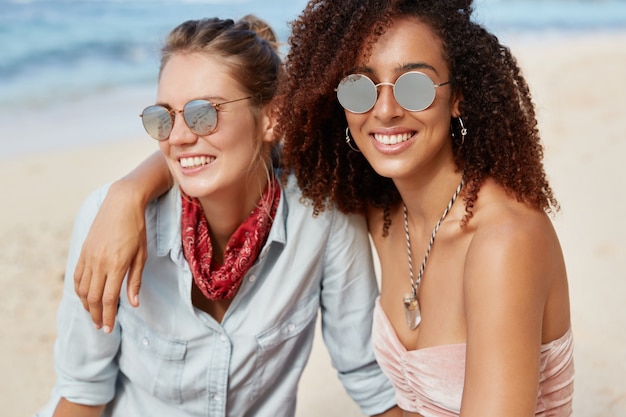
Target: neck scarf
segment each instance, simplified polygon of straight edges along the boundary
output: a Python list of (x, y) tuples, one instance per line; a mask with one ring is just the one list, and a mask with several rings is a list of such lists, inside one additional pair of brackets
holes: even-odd
[(248, 217), (238, 228), (230, 238), (224, 252), (224, 261), (222, 265), (215, 261), (210, 236), (209, 225), (201, 205), (199, 201), (184, 194), (181, 189), (182, 209), (182, 243), (184, 255), (188, 262), (195, 282), (206, 298), (214, 301), (233, 298), (240, 287), (243, 277), (252, 266), (266, 241), (270, 231), (280, 198), (280, 188), (277, 180), (273, 179), (267, 186), (257, 206)]

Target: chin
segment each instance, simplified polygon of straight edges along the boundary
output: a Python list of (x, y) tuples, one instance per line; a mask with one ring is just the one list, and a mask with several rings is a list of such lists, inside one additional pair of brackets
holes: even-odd
[(197, 185), (191, 185), (182, 183), (178, 183), (181, 189), (184, 193), (190, 197), (195, 198), (200, 198), (205, 196), (210, 193), (208, 193), (207, 187), (200, 187)]
[(396, 165), (391, 166), (387, 164), (372, 164), (372, 168), (374, 169), (377, 174), (383, 177), (393, 179), (404, 175), (408, 171), (404, 167), (394, 166)]

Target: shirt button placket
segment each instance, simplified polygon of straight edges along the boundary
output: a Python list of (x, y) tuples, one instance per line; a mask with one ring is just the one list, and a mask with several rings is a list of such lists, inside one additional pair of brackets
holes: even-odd
[(213, 340), (217, 341), (213, 344), (213, 355), (211, 355), (211, 361), (209, 368), (208, 382), (209, 416), (222, 417), (227, 416), (226, 401), (227, 397), (228, 377), (228, 370), (230, 366), (231, 352), (231, 344), (227, 335), (221, 333)]

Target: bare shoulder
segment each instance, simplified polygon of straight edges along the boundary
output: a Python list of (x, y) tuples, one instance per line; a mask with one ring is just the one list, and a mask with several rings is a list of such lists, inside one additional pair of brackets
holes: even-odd
[(480, 191), (475, 210), (475, 215), (470, 221), (474, 230), (474, 234), (466, 255), (464, 285), (466, 307), (474, 313), (478, 310), (483, 310), (481, 316), (484, 323), (502, 320), (502, 327), (524, 328), (540, 330), (542, 341), (550, 341), (562, 335), (569, 325), (569, 301), (566, 269), (560, 243), (550, 217), (545, 213), (520, 202), (493, 181), (487, 181)]
[[(466, 264), (468, 272), (481, 270), (480, 277), (496, 279), (504, 279), (511, 285), (514, 281), (519, 285), (526, 285), (532, 282), (542, 286), (549, 285), (552, 279), (564, 275), (564, 265), (561, 247), (550, 217), (545, 213), (520, 202), (492, 180), (488, 180), (483, 186), (474, 209), (474, 217), (469, 221), (475, 232), (467, 253)], [(488, 270), (492, 274), (485, 274)]]
[(474, 211), (475, 215), (470, 221), (471, 227), (475, 230), (474, 241), (474, 247), (490, 246), (494, 245), (505, 249), (508, 245), (512, 245), (519, 249), (528, 245), (528, 250), (540, 249), (542, 245), (559, 243), (550, 217), (544, 212), (519, 201), (492, 180), (487, 180), (481, 189)]

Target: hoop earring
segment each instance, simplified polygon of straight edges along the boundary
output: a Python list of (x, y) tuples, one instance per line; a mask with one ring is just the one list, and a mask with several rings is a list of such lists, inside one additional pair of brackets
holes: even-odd
[(458, 119), (460, 127), (461, 139), (461, 146), (464, 144), (465, 138), (467, 134), (467, 129), (466, 129), (460, 116), (456, 119)]
[(361, 152), (358, 148), (353, 145), (352, 144), (352, 139), (350, 135), (349, 127), (347, 127), (345, 133), (345, 141), (346, 143), (353, 151), (361, 153), (359, 152)]

